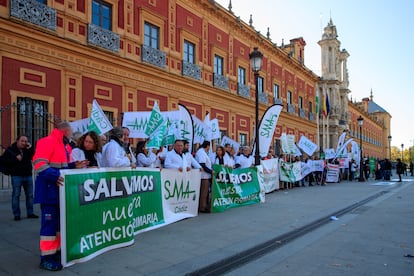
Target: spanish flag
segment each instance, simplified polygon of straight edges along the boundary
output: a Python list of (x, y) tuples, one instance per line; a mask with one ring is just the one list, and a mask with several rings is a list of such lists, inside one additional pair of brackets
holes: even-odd
[(326, 118), (330, 112), (330, 107), (328, 94), (329, 93), (325, 92), (325, 99), (323, 101), (322, 106), (323, 114)]

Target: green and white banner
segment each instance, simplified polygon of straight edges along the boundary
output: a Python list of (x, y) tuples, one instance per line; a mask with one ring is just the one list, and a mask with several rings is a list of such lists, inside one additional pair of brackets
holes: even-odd
[(88, 131), (94, 131), (99, 135), (104, 134), (109, 131), (113, 128), (112, 124), (109, 121), (101, 108), (96, 100), (94, 99), (92, 104), (92, 108), (91, 112), (90, 121), (88, 128)]
[(89, 260), (107, 251), (133, 244), (135, 235), (188, 217), (192, 217), (197, 215), (200, 179), (200, 173), (197, 169), (184, 173), (170, 172), (173, 170), (143, 169), (106, 169), (61, 170), (64, 177), (64, 186), (60, 190), (61, 234), (62, 264), (66, 266)]
[(292, 163), (281, 161), (279, 162), (280, 168), (280, 181), (289, 182), (294, 183), (292, 182), (300, 181), (302, 178), (302, 167), (301, 162), (296, 162)]
[(260, 194), (261, 190), (258, 177), (257, 167), (239, 169), (235, 169), (215, 164), (213, 168), (214, 173), (213, 177), (212, 200), (212, 213), (222, 212), (228, 209), (246, 205), (255, 204), (260, 202)]
[(172, 223), (185, 218), (194, 217), (198, 215), (199, 194), (200, 188), (201, 171), (195, 169), (188, 172), (179, 172), (175, 169), (162, 169), (161, 173), (162, 189), (162, 198), (164, 219), (166, 224)]

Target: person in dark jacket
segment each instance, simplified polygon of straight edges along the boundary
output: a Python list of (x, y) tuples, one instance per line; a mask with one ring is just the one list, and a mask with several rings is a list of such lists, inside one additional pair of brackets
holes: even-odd
[(26, 199), (26, 210), (28, 218), (38, 218), (33, 209), (33, 190), (32, 167), (31, 161), (34, 154), (34, 149), (28, 141), (28, 137), (24, 135), (20, 135), (12, 145), (7, 148), (2, 157), (4, 163), (7, 164), (8, 172), (11, 176), (12, 190), (12, 209), (15, 221), (19, 221), (21, 218), (20, 203), (20, 197), (22, 186), (24, 190)]
[(401, 159), (398, 158), (397, 161), (396, 167), (396, 171), (399, 177), (399, 181), (397, 182), (402, 182), (402, 178), (401, 175), (404, 174), (404, 166), (402, 162), (401, 163)]

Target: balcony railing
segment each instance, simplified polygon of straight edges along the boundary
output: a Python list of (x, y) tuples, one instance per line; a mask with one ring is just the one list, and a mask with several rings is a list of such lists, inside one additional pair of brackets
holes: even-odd
[(89, 24), (88, 27), (88, 43), (114, 52), (119, 52), (120, 38), (119, 34), (117, 34), (109, 30), (102, 28), (99, 26), (93, 24)]
[(294, 114), (295, 112), (295, 105), (291, 104), (287, 104), (287, 109), (288, 113)]
[(222, 75), (214, 74), (213, 77), (213, 85), (216, 87), (226, 90), (228, 90), (228, 78)]
[(146, 62), (161, 68), (165, 69), (166, 67), (166, 53), (162, 51), (155, 48), (149, 47), (151, 46), (142, 45), (142, 61)]
[(279, 98), (274, 98), (274, 104), (279, 104), (283, 105), (283, 101)]
[(182, 73), (185, 77), (186, 76), (199, 80), (201, 79), (201, 67), (196, 64), (188, 62), (183, 60), (182, 63)]
[(250, 98), (250, 86), (245, 85), (240, 83), (238, 83), (238, 88), (237, 86), (238, 91), (238, 95), (248, 98)]
[(268, 104), (268, 94), (264, 92), (259, 92), (259, 102), (266, 105)]
[(305, 109), (301, 108), (299, 108), (299, 112), (298, 113), (299, 117), (304, 118), (306, 118), (306, 113)]
[(315, 114), (311, 112), (309, 112), (308, 115), (309, 120), (311, 121), (315, 121)]
[(11, 16), (31, 23), (54, 31), (56, 30), (56, 10), (34, 0), (11, 0), (10, 11)]

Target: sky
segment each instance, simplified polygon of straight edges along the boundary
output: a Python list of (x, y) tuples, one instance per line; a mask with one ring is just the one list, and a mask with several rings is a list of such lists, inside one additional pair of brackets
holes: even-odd
[[(291, 39), (301, 37), (306, 41), (305, 54), (305, 66), (313, 71), (317, 75), (321, 76), (321, 49), (317, 42), (321, 40), (323, 29), (328, 25), (330, 18), (337, 29), (338, 39), (341, 43), (340, 50), (345, 49), (350, 55), (347, 61), (350, 94), (348, 98), (358, 102), (363, 98), (369, 97), (372, 89), (373, 95), (373, 101), (391, 114), (391, 146), (395, 146), (401, 149), (401, 143), (407, 149), (414, 146), (414, 94), (413, 90), (414, 70), (414, 52), (412, 48), (414, 44), (414, 1), (408, 0), (311, 0), (283, 0), (232, 0), (232, 11), (245, 22), (249, 22), (252, 13), (253, 25), (255, 29), (265, 35), (269, 26), (271, 40), (278, 45), (282, 45), (282, 38), (287, 45)], [(229, 5), (229, 0), (216, 0), (217, 3), (227, 9)]]

